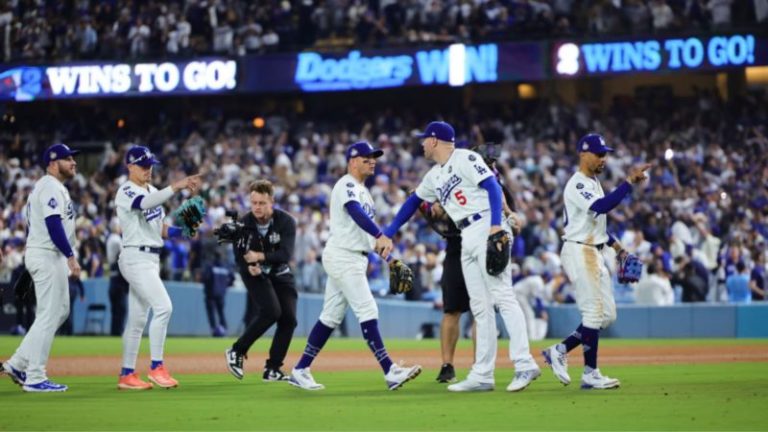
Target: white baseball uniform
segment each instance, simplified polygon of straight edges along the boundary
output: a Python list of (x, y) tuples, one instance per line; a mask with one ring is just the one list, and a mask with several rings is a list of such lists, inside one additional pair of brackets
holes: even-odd
[(604, 192), (598, 180), (577, 171), (567, 182), (564, 192), (564, 242), (561, 252), (561, 256), (563, 268), (575, 289), (575, 297), (582, 316), (582, 324), (586, 327), (594, 329), (607, 328), (616, 318), (616, 308), (612, 286), (612, 282), (604, 254), (609, 248), (605, 245), (609, 238), (607, 232), (607, 215), (594, 213), (590, 208), (595, 201), (604, 197)]
[(513, 287), (518, 301), (525, 318), (529, 339), (534, 341), (541, 340), (546, 336), (547, 327), (547, 322), (536, 318), (533, 304), (537, 298), (545, 299), (546, 293), (546, 286), (542, 277), (534, 274), (525, 277), (515, 283)]
[(346, 174), (335, 185), (332, 191), (330, 201), (330, 236), (322, 255), (322, 264), (328, 276), (325, 289), (323, 309), (318, 319), (325, 325), (334, 328), (340, 324), (346, 312), (347, 304), (351, 307), (360, 323), (378, 318), (378, 308), (370, 290), (367, 277), (368, 253), (375, 245), (375, 238), (362, 229), (351, 217), (344, 206), (351, 201), (359, 202), (365, 213), (373, 220), (375, 216), (374, 202), (367, 188), (350, 174)]
[(122, 230), (122, 249), (119, 255), (118, 264), (121, 273), (129, 284), (128, 316), (123, 338), (123, 367), (134, 369), (143, 331), (147, 321), (150, 307), (154, 313), (149, 329), (151, 360), (163, 360), (163, 350), (172, 309), (172, 304), (164, 285), (160, 277), (160, 250), (163, 246), (162, 232), (165, 213), (161, 205), (144, 210), (131, 207), (138, 197), (145, 197), (158, 190), (150, 184), (144, 189), (130, 180), (120, 185), (115, 199), (117, 214)]
[(490, 205), (487, 191), (478, 185), (484, 180), (493, 177), (493, 173), (477, 153), (464, 149), (455, 149), (445, 165), (435, 165), (429, 170), (416, 190), (417, 197), (429, 202), (439, 202), (451, 218), (462, 230), (462, 268), (470, 299), (470, 307), (476, 321), (477, 337), (475, 360), (468, 378), (481, 383), (494, 383), (494, 374), (497, 349), (497, 334), (494, 307), (498, 308), (510, 337), (509, 355), (518, 372), (539, 369), (530, 353), (524, 317), (511, 286), (511, 266), (507, 266), (504, 272), (496, 276), (488, 275), (486, 268), (486, 249), (490, 226)]
[(46, 366), (55, 333), (69, 315), (70, 300), (69, 296), (67, 259), (52, 242), (45, 223), (46, 218), (53, 215), (61, 217), (64, 230), (70, 245), (74, 248), (75, 238), (75, 214), (72, 202), (67, 189), (59, 180), (49, 174), (37, 181), (28, 199), (25, 210), (28, 230), (25, 258), (25, 264), (33, 279), (37, 304), (35, 321), (14, 354), (8, 361), (11, 366), (27, 374), (26, 384), (33, 385), (47, 380)]

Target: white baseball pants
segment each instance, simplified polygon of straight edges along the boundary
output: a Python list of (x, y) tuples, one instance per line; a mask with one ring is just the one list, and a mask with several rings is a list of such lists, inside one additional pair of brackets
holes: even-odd
[(67, 318), (69, 314), (70, 302), (68, 279), (69, 270), (64, 256), (60, 252), (46, 249), (28, 248), (25, 252), (25, 264), (33, 279), (35, 286), (35, 294), (37, 303), (35, 319), (31, 327), (14, 354), (8, 361), (14, 368), (26, 372), (27, 376), (25, 384), (36, 384), (47, 380), (46, 367), (55, 333)]
[(125, 330), (123, 336), (123, 368), (135, 369), (136, 362), (142, 335), (148, 319), (148, 314), (151, 307), (153, 314), (153, 318), (149, 328), (150, 352), (152, 360), (163, 360), (166, 336), (172, 309), (172, 304), (165, 287), (160, 277), (160, 264), (159, 255), (141, 251), (136, 248), (123, 248), (119, 256), (118, 263), (121, 273), (129, 284), (128, 316)]
[(343, 319), (349, 304), (360, 323), (378, 318), (378, 308), (369, 286), (367, 276), (368, 259), (362, 252), (326, 247), (322, 255), (322, 264), (328, 276), (325, 289), (323, 308), (319, 320), (325, 325), (332, 328), (337, 327)]
[(511, 282), (511, 266), (507, 266), (504, 272), (497, 276), (490, 276), (486, 270), (486, 252), (490, 226), (490, 218), (486, 216), (462, 230), (462, 268), (470, 300), (470, 307), (476, 321), (477, 339), (475, 361), (469, 374), (470, 379), (483, 383), (494, 383), (494, 374), (497, 351), (497, 333), (495, 312), (494, 307), (498, 309), (510, 338), (509, 347), (509, 357), (513, 362), (517, 371), (537, 369), (538, 367), (530, 352), (527, 329), (523, 313), (516, 299)]
[(611, 277), (605, 262), (605, 258), (602, 252), (595, 247), (568, 241), (564, 241), (561, 253), (562, 264), (566, 274), (575, 288), (576, 301), (582, 317), (582, 324), (586, 327), (594, 329), (601, 329), (606, 328), (616, 320), (616, 308)]

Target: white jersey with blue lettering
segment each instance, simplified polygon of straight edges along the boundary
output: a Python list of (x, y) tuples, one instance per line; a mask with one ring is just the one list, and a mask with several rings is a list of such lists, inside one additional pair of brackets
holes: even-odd
[(355, 201), (359, 203), (365, 213), (371, 220), (375, 220), (375, 211), (373, 198), (365, 185), (359, 182), (351, 174), (345, 174), (333, 187), (330, 200), (330, 235), (326, 245), (330, 247), (366, 252), (372, 250), (375, 245), (375, 238), (364, 230), (354, 221), (345, 208), (345, 204), (351, 201)]
[(122, 247), (138, 247), (142, 246), (163, 247), (162, 231), (165, 214), (163, 207), (159, 206), (145, 210), (132, 208), (132, 204), (138, 197), (148, 195), (158, 190), (150, 184), (143, 188), (131, 181), (126, 181), (118, 189), (115, 201), (118, 216), (122, 230)]
[(44, 219), (52, 215), (60, 215), (64, 231), (71, 246), (75, 245), (75, 214), (73, 204), (67, 189), (58, 179), (50, 175), (45, 175), (35, 183), (34, 187), (28, 198), (25, 213), (28, 226), (28, 232), (26, 244), (26, 248), (38, 248), (59, 251), (51, 239)]
[(478, 185), (485, 179), (494, 176), (493, 172), (486, 164), (480, 155), (470, 150), (464, 149), (455, 149), (447, 162), (443, 165), (436, 164), (427, 173), (415, 191), (418, 197), (425, 201), (432, 202), (439, 202), (454, 222), (458, 223), (462, 220), (477, 213), (489, 211), (490, 205), (487, 191)]
[(603, 214), (598, 214), (589, 209), (593, 203), (604, 196), (604, 192), (599, 182), (596, 178), (589, 177), (578, 171), (571, 176), (564, 189), (564, 240), (594, 245), (608, 242), (607, 225), (607, 216)]

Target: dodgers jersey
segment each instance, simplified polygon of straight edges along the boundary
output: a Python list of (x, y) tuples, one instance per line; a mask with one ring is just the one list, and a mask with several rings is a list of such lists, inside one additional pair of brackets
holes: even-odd
[(122, 230), (122, 247), (137, 247), (142, 246), (163, 247), (162, 230), (165, 213), (163, 207), (159, 206), (145, 210), (132, 208), (132, 204), (138, 197), (147, 195), (158, 190), (154, 186), (148, 185), (146, 189), (139, 186), (131, 181), (127, 181), (119, 187), (115, 201), (117, 209), (117, 214)]
[(572, 241), (595, 245), (607, 242), (609, 238), (607, 232), (607, 215), (594, 213), (590, 208), (593, 203), (604, 196), (604, 192), (597, 178), (591, 178), (577, 170), (565, 185), (564, 196), (565, 205), (564, 212), (564, 239)]
[(45, 175), (35, 183), (34, 187), (28, 198), (25, 213), (28, 225), (27, 248), (40, 248), (58, 251), (49, 234), (44, 220), (51, 215), (60, 215), (69, 244), (74, 247), (75, 241), (75, 211), (68, 190), (58, 179), (50, 175)]
[(416, 195), (424, 201), (433, 202), (439, 202), (449, 216), (457, 224), (462, 220), (477, 213), (491, 210), (487, 191), (479, 186), (482, 181), (495, 175), (485, 163), (480, 155), (467, 149), (455, 149), (447, 162), (443, 165), (436, 164), (427, 173), (415, 191)]
[(359, 202), (364, 212), (371, 220), (375, 220), (375, 213), (374, 202), (369, 191), (364, 184), (359, 183), (352, 175), (347, 174), (336, 182), (332, 190), (330, 201), (330, 235), (327, 242), (327, 246), (365, 252), (370, 251), (375, 245), (375, 238), (359, 227), (349, 214), (344, 206), (347, 202), (354, 201)]

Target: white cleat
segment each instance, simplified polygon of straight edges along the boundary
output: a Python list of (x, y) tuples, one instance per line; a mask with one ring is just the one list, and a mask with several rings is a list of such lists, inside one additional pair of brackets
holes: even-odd
[(395, 364), (392, 364), (388, 373), (384, 376), (389, 390), (396, 390), (403, 386), (407, 382), (417, 377), (421, 373), (422, 369), (420, 365), (416, 365), (409, 367), (400, 366)]
[(321, 390), (325, 389), (324, 385), (317, 383), (314, 379), (311, 373), (309, 368), (298, 369), (294, 368), (288, 381), (292, 385), (303, 389), (312, 391)]
[(528, 386), (541, 375), (541, 370), (537, 368), (525, 371), (516, 372), (513, 379), (509, 385), (508, 385), (506, 390), (510, 392), (516, 392), (524, 390)]
[(482, 383), (470, 378), (469, 378), (457, 383), (449, 385), (447, 389), (452, 392), (471, 392), (492, 391), (495, 387), (493, 383)]
[(614, 389), (620, 387), (620, 381), (617, 379), (608, 377), (601, 374), (599, 369), (595, 369), (590, 373), (586, 373), (582, 375), (581, 384), (581, 388), (586, 390), (589, 389)]
[(571, 379), (568, 373), (567, 355), (559, 352), (556, 348), (556, 345), (553, 345), (542, 351), (546, 364), (550, 365), (555, 376), (562, 384), (567, 386), (571, 383)]

